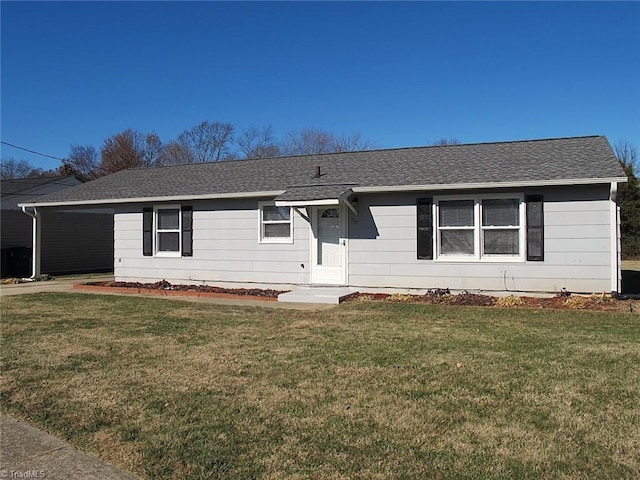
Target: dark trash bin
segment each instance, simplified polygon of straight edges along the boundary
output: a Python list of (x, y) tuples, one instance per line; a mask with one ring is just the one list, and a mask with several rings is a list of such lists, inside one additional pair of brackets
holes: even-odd
[(31, 275), (31, 265), (32, 261), (31, 254), (31, 248), (23, 247), (12, 247), (2, 249), (1, 256), (1, 274), (2, 278), (13, 277), (27, 277)]

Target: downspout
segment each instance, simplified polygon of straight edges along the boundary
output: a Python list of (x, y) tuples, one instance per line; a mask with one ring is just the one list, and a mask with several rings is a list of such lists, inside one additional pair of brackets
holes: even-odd
[(41, 218), (40, 213), (34, 206), (33, 213), (29, 212), (25, 206), (22, 206), (22, 212), (31, 217), (33, 221), (32, 225), (32, 275), (28, 278), (23, 280), (34, 281), (38, 280), (41, 275)]
[(617, 182), (612, 182), (610, 189), (610, 239), (611, 261), (611, 290), (612, 294), (621, 294), (621, 270), (620, 233), (619, 210), (617, 202), (618, 185)]

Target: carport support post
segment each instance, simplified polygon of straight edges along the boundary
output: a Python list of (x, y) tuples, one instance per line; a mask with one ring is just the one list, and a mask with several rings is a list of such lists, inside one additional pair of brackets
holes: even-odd
[(33, 213), (27, 211), (26, 207), (22, 207), (22, 211), (33, 219), (32, 224), (32, 274), (30, 278), (33, 280), (38, 279), (41, 275), (41, 216), (39, 211), (34, 206)]

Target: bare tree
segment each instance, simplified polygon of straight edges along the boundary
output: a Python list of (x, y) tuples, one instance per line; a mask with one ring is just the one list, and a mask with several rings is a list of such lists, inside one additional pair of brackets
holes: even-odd
[(299, 155), (323, 153), (329, 153), (333, 151), (334, 137), (332, 133), (313, 127), (291, 131), (287, 135), (283, 149), (286, 154), (291, 155)]
[(100, 163), (98, 153), (94, 147), (90, 145), (71, 145), (69, 154), (67, 158), (63, 160), (63, 164), (60, 168), (61, 173), (66, 172), (79, 174), (91, 179), (96, 178), (100, 176)]
[(8, 158), (8, 159), (0, 161), (1, 169), (1, 178), (5, 180), (12, 179), (17, 179), (38, 176), (42, 173), (41, 169), (36, 168), (26, 160), (16, 160), (12, 157)]
[(160, 154), (160, 164), (165, 165), (174, 165), (195, 163), (195, 158), (193, 153), (189, 146), (176, 140), (166, 143)]
[(231, 146), (233, 139), (234, 126), (229, 123), (203, 121), (202, 123), (192, 128), (181, 133), (178, 137), (178, 143), (188, 146), (193, 154), (195, 162), (217, 161), (231, 158), (233, 155), (231, 151)]
[(629, 142), (625, 141), (619, 141), (614, 147), (614, 152), (624, 170), (627, 177), (628, 181), (620, 184), (618, 188), (618, 201), (620, 208), (622, 258), (640, 258), (640, 182), (638, 178), (638, 174), (640, 167), (640, 160), (637, 147)]
[(631, 167), (632, 172), (637, 173), (640, 168), (640, 158), (637, 147), (629, 142), (620, 140), (614, 145), (614, 152), (624, 169)]
[(154, 166), (160, 164), (160, 157), (163, 149), (163, 145), (161, 141), (159, 136), (154, 132), (144, 135), (144, 146), (142, 150), (142, 166)]
[(285, 154), (294, 155), (299, 155), (323, 153), (328, 153), (365, 150), (375, 148), (374, 142), (368, 139), (363, 139), (360, 133), (356, 133), (349, 135), (339, 135), (320, 129), (313, 127), (303, 129), (289, 132), (282, 148)]
[(159, 138), (155, 133), (143, 134), (132, 129), (128, 129), (124, 131), (106, 139), (101, 149), (101, 156), (100, 169), (103, 174), (110, 174), (122, 170), (130, 168), (154, 166), (159, 164), (159, 158), (162, 145)]
[(334, 136), (334, 140), (333, 151), (338, 152), (360, 151), (378, 148), (378, 144), (370, 139), (363, 138), (360, 133), (352, 133), (354, 134), (346, 135)]
[(442, 137), (437, 141), (432, 143), (432, 146), (438, 146), (457, 145), (461, 143), (455, 138), (450, 138), (448, 139), (444, 137)]
[(271, 126), (260, 128), (253, 125), (248, 128), (243, 130), (236, 143), (237, 143), (241, 152), (245, 158), (261, 158), (274, 157), (280, 155), (280, 148), (275, 141), (272, 132)]

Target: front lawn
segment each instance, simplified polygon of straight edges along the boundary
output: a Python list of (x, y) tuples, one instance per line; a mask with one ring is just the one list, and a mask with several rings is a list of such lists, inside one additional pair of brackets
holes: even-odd
[(640, 478), (640, 315), (633, 313), (508, 309), (377, 302), (352, 302), (316, 312), (195, 304), (158, 299), (70, 294), (42, 294), (2, 298), (1, 409), (43, 428), (142, 478), (314, 478), (557, 479), (621, 479)]

